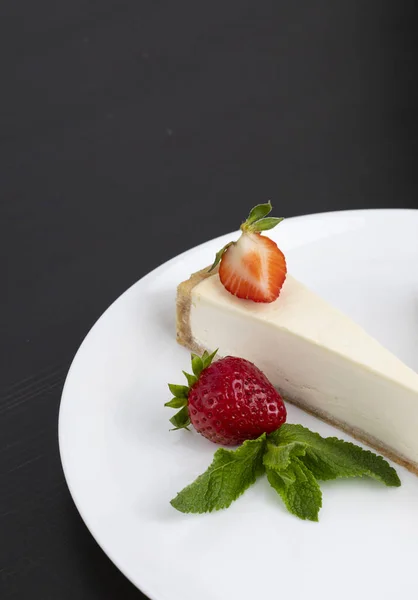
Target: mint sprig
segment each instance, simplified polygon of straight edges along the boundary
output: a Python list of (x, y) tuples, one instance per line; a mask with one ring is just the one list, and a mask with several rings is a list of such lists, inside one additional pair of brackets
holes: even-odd
[[(368, 476), (382, 482), (387, 486), (400, 486), (400, 480), (395, 470), (381, 457), (352, 443), (341, 440), (335, 437), (322, 438), (319, 434), (311, 431), (301, 425), (285, 424), (269, 436), (268, 447), (264, 460), (266, 465), (274, 468), (271, 460), (277, 460), (286, 466), (292, 461), (293, 457), (298, 456), (304, 464), (312, 473), (317, 480), (324, 481), (340, 478)], [(273, 456), (273, 452), (279, 451), (281, 457)], [(278, 471), (283, 466), (279, 464)]]
[(352, 443), (341, 440), (334, 437), (324, 438), (301, 425), (285, 424), (269, 435), (264, 434), (255, 440), (247, 441), (234, 451), (221, 448), (216, 451), (213, 461), (209, 468), (192, 483), (181, 491), (171, 502), (174, 508), (184, 513), (201, 513), (226, 508), (236, 499), (265, 471), (270, 484), (277, 492), (290, 512), (300, 518), (317, 522), (319, 511), (322, 505), (322, 495), (318, 481), (335, 479), (345, 477), (371, 477), (388, 486), (399, 487), (401, 483), (396, 472), (385, 459)]
[(215, 453), (213, 461), (209, 468), (192, 483), (181, 491), (171, 502), (172, 506), (183, 513), (203, 513), (226, 508), (243, 493), (264, 471), (263, 458), (266, 437), (266, 433), (255, 440), (247, 440), (235, 451), (219, 448)]
[(277, 492), (280, 496), (289, 512), (302, 519), (306, 519), (314, 521), (318, 521), (318, 514), (322, 504), (322, 493), (318, 483), (311, 471), (307, 468), (299, 458), (295, 457), (285, 470), (279, 471), (270, 468), (266, 468), (267, 477), (270, 484)]

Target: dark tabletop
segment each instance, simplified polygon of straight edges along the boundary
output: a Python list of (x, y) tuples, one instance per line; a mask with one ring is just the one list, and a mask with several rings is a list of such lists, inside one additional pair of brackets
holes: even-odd
[(131, 284), (165, 260), (205, 240), (237, 228), (252, 204), (272, 199), (276, 214), (287, 216), (319, 211), (371, 207), (418, 207), (418, 65), (417, 4), (413, 1), (359, 1), (197, 0), (2, 0), (0, 7), (0, 213), (1, 308), (0, 413), (0, 597), (7, 599), (95, 600), (144, 597), (117, 570), (98, 547), (78, 515), (63, 479), (57, 444), (57, 418), (62, 387), (70, 361), (87, 331), (109, 304)]

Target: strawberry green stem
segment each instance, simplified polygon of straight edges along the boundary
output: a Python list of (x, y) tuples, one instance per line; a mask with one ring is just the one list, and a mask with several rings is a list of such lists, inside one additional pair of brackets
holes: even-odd
[(187, 429), (190, 424), (190, 417), (188, 407), (188, 397), (191, 387), (197, 383), (203, 370), (210, 366), (218, 350), (213, 351), (210, 355), (206, 350), (201, 357), (195, 354), (191, 355), (192, 374), (183, 371), (188, 383), (187, 387), (184, 385), (168, 384), (169, 389), (174, 397), (163, 405), (171, 408), (180, 409), (169, 421), (174, 426), (174, 430)]

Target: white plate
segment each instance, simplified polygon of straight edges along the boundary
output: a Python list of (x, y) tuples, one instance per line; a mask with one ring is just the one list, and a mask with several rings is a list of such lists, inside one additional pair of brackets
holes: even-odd
[[(175, 343), (174, 301), (177, 283), (212, 261), (214, 254), (234, 233), (202, 245), (166, 263), (135, 284), (106, 311), (87, 336), (75, 358), (66, 381), (61, 404), (59, 428), (60, 451), (66, 478), (75, 502), (91, 533), (120, 570), (152, 600), (248, 600), (256, 598), (328, 599), (417, 599), (416, 564), (418, 553), (418, 478), (398, 466), (403, 487), (393, 490), (366, 480), (336, 481), (323, 485), (323, 504), (319, 523), (302, 522), (288, 514), (267, 482), (263, 478), (227, 510), (202, 516), (180, 514), (170, 506), (169, 500), (208, 466), (217, 447), (195, 433), (169, 431), (170, 410), (162, 406), (169, 397), (166, 382), (181, 382), (181, 370), (189, 366), (189, 353)], [(381, 210), (321, 214), (287, 220), (271, 233), (286, 253), (290, 272), (363, 325), (367, 330), (413, 368), (418, 371), (418, 210)], [(299, 422), (324, 435), (336, 435), (336, 430), (290, 406), (288, 421)]]

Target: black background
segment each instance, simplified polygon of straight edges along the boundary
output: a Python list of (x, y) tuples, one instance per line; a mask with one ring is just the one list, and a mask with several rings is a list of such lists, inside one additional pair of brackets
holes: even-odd
[(170, 257), (205, 240), (236, 228), (253, 204), (272, 199), (276, 214), (287, 216), (319, 211), (369, 207), (418, 207), (417, 10), (415, 1), (329, 1), (169, 0), (2, 0), (0, 7), (0, 258), (1, 262), (0, 461), (0, 597), (50, 600), (143, 598), (104, 556), (83, 524), (71, 500), (61, 471), (57, 441), (57, 418), (62, 385), (72, 356), (91, 325), (111, 302), (133, 282)]

